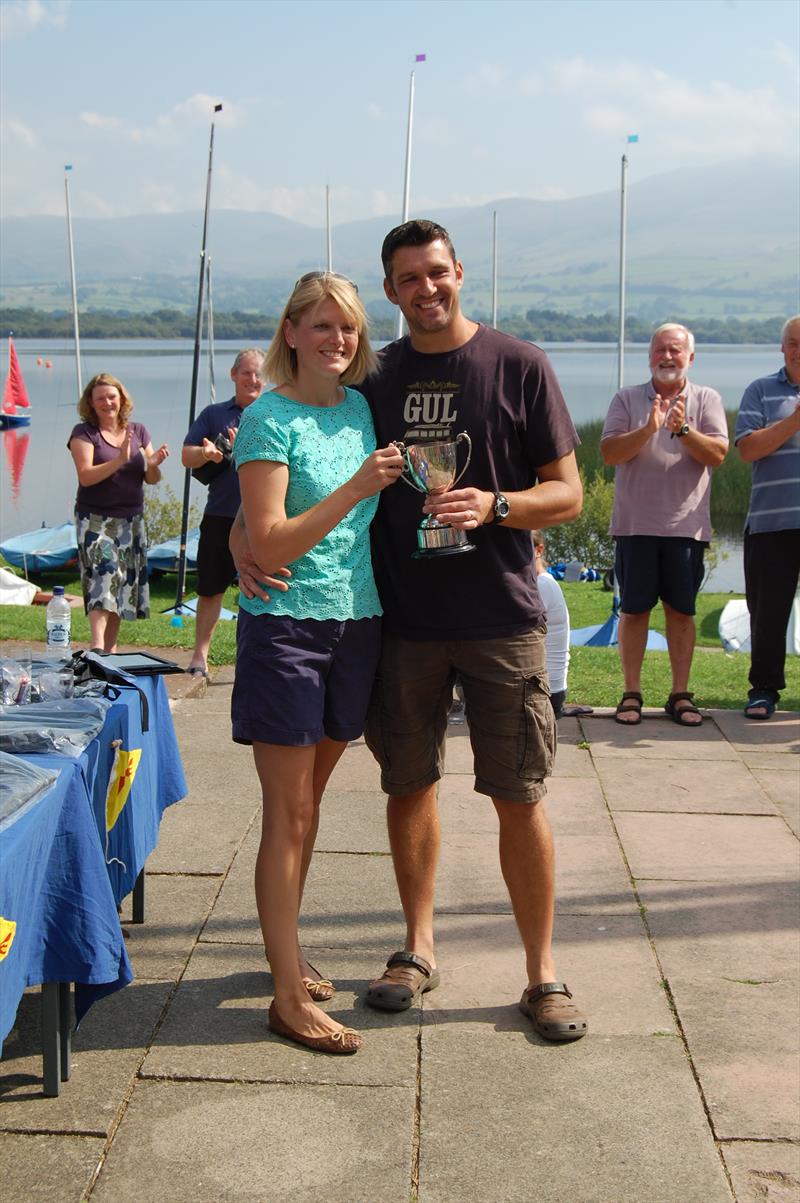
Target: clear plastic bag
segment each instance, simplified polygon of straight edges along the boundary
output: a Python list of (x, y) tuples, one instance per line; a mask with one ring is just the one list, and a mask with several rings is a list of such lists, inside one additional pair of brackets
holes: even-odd
[(36, 766), (25, 760), (0, 751), (0, 831), (23, 816), (51, 786), (58, 779), (58, 772)]
[(102, 698), (75, 698), (44, 702), (28, 706), (0, 705), (0, 750), (14, 754), (55, 753), (77, 757), (102, 728), (110, 701)]

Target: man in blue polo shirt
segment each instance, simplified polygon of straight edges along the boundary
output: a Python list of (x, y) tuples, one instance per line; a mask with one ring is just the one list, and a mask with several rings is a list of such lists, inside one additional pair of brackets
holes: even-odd
[(235, 389), (234, 397), (225, 402), (207, 406), (194, 421), (185, 438), (182, 453), (183, 467), (197, 469), (209, 463), (223, 464), (223, 468), (210, 482), (208, 496), (200, 529), (197, 566), (198, 582), (195, 646), (188, 670), (189, 674), (207, 676), (207, 657), (212, 636), (221, 611), (224, 592), (236, 578), (236, 569), (229, 551), (228, 542), (231, 526), (240, 505), (240, 490), (236, 471), (231, 462), (215, 444), (215, 440), (222, 434), (233, 444), (243, 410), (260, 396), (264, 387), (263, 373), (264, 353), (251, 347), (238, 353), (230, 373)]
[(744, 715), (750, 719), (765, 720), (771, 718), (785, 683), (786, 632), (800, 573), (800, 314), (785, 322), (780, 340), (785, 364), (778, 372), (752, 382), (743, 395), (735, 429), (735, 440), (743, 460), (752, 464), (752, 491), (744, 538), (744, 564), (746, 595), (751, 627), (750, 689)]

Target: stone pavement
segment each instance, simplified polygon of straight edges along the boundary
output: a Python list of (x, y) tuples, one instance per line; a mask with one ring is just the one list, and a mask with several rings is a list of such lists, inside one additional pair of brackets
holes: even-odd
[(41, 1097), (41, 1062), (35, 1051), (39, 991), (26, 994), (1, 1064), (0, 1153), (5, 1198), (28, 1202), (127, 1201), (393, 1203), (726, 1203), (795, 1203), (800, 1195), (800, 1114), (798, 1106), (798, 835), (800, 831), (800, 731), (797, 714), (756, 725), (734, 712), (712, 711), (699, 732), (684, 731), (653, 710), (636, 729), (613, 724), (608, 713), (559, 723), (560, 749), (548, 804), (558, 851), (557, 951), (559, 970), (589, 1014), (590, 1035), (573, 1045), (551, 1046), (537, 1037), (516, 1006), (524, 981), (522, 958), (497, 862), (494, 809), (472, 790), (467, 728), (451, 725), (441, 804), (444, 837), (437, 906), (442, 985), (419, 1008), (394, 1016), (366, 1009), (360, 995), (403, 936), (375, 767), (363, 743), (349, 747), (329, 786), (304, 909), (302, 938), (314, 961), (339, 984), (330, 1010), (367, 1037), (357, 1057), (332, 1058), (293, 1047), (270, 1035), (265, 1020), (271, 985), (255, 914), (252, 879), (260, 802), (250, 752), (229, 742), (230, 669), (219, 669), (212, 684), (169, 679), (190, 795), (165, 814), (160, 842), (148, 865), (145, 925), (126, 929), (136, 981), (95, 1006), (74, 1038), (73, 1074), (57, 1100)]

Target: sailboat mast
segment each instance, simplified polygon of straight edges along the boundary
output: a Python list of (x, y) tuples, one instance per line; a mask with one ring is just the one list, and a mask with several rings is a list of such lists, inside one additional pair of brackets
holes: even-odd
[[(410, 194), (410, 180), (413, 124), (414, 95), (415, 85), (415, 73), (412, 69), (410, 76), (406, 147), (405, 158), (402, 218), (401, 225), (408, 221)], [(396, 337), (399, 338), (403, 336), (404, 322), (402, 313), (398, 308), (396, 324)]]
[[(214, 134), (215, 126), (212, 118), (210, 134), (202, 241), (200, 255), (198, 294), (189, 414), (189, 427), (195, 420), (202, 332), (204, 285), (206, 273), (206, 251), (213, 162)], [(176, 613), (180, 613), (185, 589), (186, 565), (186, 552), (190, 499), (191, 471), (186, 468), (184, 485), (175, 606)], [(222, 104), (214, 106), (214, 114), (222, 111)]]
[(497, 329), (497, 308), (498, 286), (498, 254), (497, 231), (497, 210), (493, 211), (493, 242), (492, 265), (492, 328)]
[(72, 307), (75, 349), (75, 361), (78, 397), (83, 394), (80, 360), (80, 343), (74, 251), (69, 190), (69, 177), (68, 173), (72, 170), (71, 165), (65, 165), (65, 190), (69, 261), (70, 267)]
[(628, 162), (627, 155), (623, 154), (621, 162), (620, 215), (620, 251), (619, 274), (619, 322), (618, 345), (618, 367), (617, 390), (623, 388), (624, 370), (625, 312), (626, 255), (627, 194), (627, 172)]
[(330, 193), (330, 187), (326, 184), (326, 236), (327, 264), (326, 269), (328, 273), (332, 272), (332, 243), (331, 220)]

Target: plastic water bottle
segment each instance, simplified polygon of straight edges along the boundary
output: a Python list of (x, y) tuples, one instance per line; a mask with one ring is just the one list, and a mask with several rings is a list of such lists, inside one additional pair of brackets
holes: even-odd
[(71, 613), (69, 604), (64, 596), (64, 587), (56, 585), (53, 589), (53, 596), (46, 609), (47, 645), (49, 649), (66, 653), (71, 650)]

